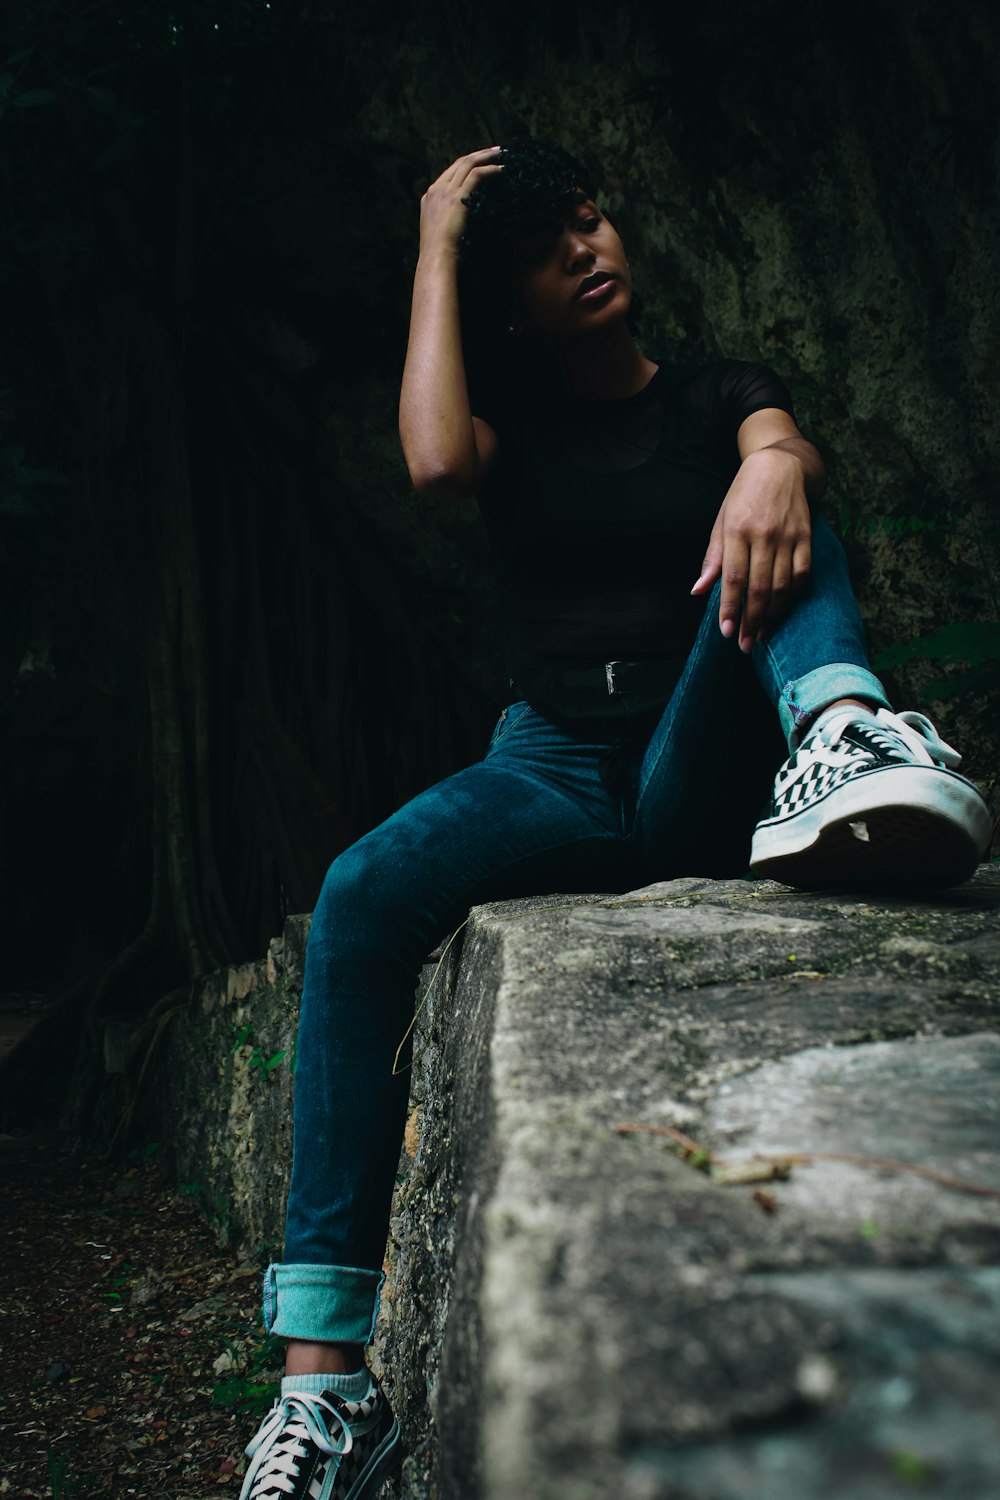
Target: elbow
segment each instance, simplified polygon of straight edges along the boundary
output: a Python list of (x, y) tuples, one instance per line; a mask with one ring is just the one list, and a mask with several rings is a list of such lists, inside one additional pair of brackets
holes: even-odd
[(414, 489), (420, 494), (436, 500), (461, 500), (473, 496), (476, 487), (475, 476), (454, 465), (436, 464), (432, 462), (406, 460), (409, 476)]

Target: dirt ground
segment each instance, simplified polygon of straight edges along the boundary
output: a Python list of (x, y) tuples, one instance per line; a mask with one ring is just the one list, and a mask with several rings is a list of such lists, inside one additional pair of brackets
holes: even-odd
[(0, 1495), (16, 1500), (63, 1500), (140, 1495), (146, 1500), (192, 1500), (237, 1494), (245, 1464), (242, 1449), (274, 1395), (279, 1351), (261, 1332), (259, 1313), (260, 1266), (241, 1265), (219, 1245), (185, 1192), (165, 1184), (157, 1171), (155, 1147), (149, 1146), (116, 1164), (72, 1153), (66, 1140), (53, 1132), (0, 1136), (0, 1171), (3, 1177), (3, 1281), (0, 1290)]

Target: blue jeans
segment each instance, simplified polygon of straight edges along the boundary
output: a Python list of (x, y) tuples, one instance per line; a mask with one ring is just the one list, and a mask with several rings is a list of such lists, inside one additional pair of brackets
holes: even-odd
[(617, 796), (608, 791), (598, 771), (610, 743), (559, 728), (522, 701), (504, 709), (484, 759), (422, 793), (336, 859), (326, 876), (309, 932), (295, 1074), (295, 1142), (283, 1264), (269, 1267), (265, 1280), (265, 1327), (288, 1338), (365, 1343), (373, 1337), (388, 1217), (408, 1098), (409, 1073), (393, 1073), (393, 1058), (412, 1017), (418, 971), (429, 949), (480, 901), (550, 891), (622, 890), (683, 874), (744, 874), (754, 826), (784, 751), (778, 724), (791, 745), (798, 727), (829, 701), (854, 695), (888, 706), (883, 689), (868, 667), (863, 631), (840, 544), (822, 518), (816, 518), (810, 586), (749, 659), (718, 630), (719, 589), (711, 597), (681, 679), (647, 743), (633, 753)]

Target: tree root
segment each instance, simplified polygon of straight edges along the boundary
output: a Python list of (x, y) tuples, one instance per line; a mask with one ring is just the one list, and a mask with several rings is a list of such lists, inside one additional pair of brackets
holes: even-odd
[(167, 1028), (173, 1017), (189, 1005), (194, 994), (196, 981), (178, 987), (164, 995), (153, 1006), (142, 1025), (129, 1041), (125, 1074), (125, 1096), (120, 1118), (102, 1159), (110, 1160), (120, 1156), (128, 1144), (135, 1120), (135, 1114)]

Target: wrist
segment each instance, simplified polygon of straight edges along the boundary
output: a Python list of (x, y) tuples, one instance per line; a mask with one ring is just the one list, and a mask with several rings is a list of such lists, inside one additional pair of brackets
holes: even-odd
[(416, 268), (416, 275), (423, 279), (443, 279), (454, 278), (459, 261), (459, 248), (457, 244), (453, 245), (438, 243), (420, 247)]
[(751, 451), (742, 463), (753, 463), (754, 467), (761, 467), (767, 465), (775, 472), (783, 469), (796, 468), (803, 477), (807, 471), (803, 456), (791, 446), (785, 446), (783, 441)]
[(771, 473), (783, 472), (793, 476), (794, 482), (802, 484), (808, 502), (821, 499), (826, 487), (826, 473), (823, 461), (817, 449), (806, 438), (796, 437), (780, 441), (756, 452), (769, 456), (772, 466)]

